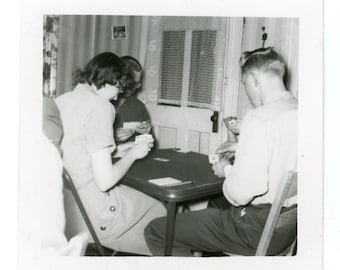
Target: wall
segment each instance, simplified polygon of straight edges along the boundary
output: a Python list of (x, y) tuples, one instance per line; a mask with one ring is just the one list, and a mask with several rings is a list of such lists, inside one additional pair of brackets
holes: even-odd
[[(131, 55), (137, 58), (146, 69), (146, 81), (148, 81), (148, 76), (155, 73), (155, 65), (149, 63), (145, 63), (145, 55), (147, 51), (152, 49), (152, 44), (147, 47), (148, 37), (148, 25), (153, 23), (150, 17), (132, 16), (125, 16), (61, 15), (60, 19), (58, 49), (57, 82), (56, 81), (57, 96), (72, 89), (72, 73), (76, 68), (83, 67), (91, 57), (98, 53), (106, 51), (111, 51), (120, 56), (125, 55)], [(268, 36), (265, 46), (274, 46), (279, 53), (281, 53), (287, 62), (289, 74), (287, 84), (294, 96), (298, 97), (298, 48), (299, 26), (298, 18), (252, 18), (248, 17), (244, 19), (242, 51), (247, 50), (251, 50), (262, 47), (262, 32), (263, 25)], [(244, 114), (250, 107), (249, 101), (245, 94), (241, 84), (239, 86), (237, 108), (237, 117), (242, 118)], [(112, 40), (111, 29), (113, 25), (117, 26), (126, 24), (128, 32), (128, 39), (118, 40)], [(141, 98), (144, 100), (154, 99), (155, 93), (149, 90), (157, 91), (157, 81), (153, 79), (153, 86), (147, 85), (148, 93), (142, 93)], [(226, 62), (227, 69), (230, 63)]]
[[(144, 19), (139, 16), (103, 16), (83, 15), (79, 16), (75, 15), (61, 15), (60, 19), (58, 49), (57, 82), (56, 81), (57, 96), (72, 89), (72, 74), (75, 69), (84, 67), (89, 60), (95, 55), (101, 52), (110, 51), (115, 53), (120, 56), (126, 55), (130, 55), (140, 59), (143, 57), (143, 47), (141, 44), (143, 40), (141, 28), (144, 26)], [(112, 40), (111, 26), (127, 25), (128, 39), (117, 40)]]

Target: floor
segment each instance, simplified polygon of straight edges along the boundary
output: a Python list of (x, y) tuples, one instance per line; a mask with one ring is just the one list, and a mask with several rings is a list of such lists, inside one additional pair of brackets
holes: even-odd
[[(104, 247), (105, 252), (107, 255), (108, 256), (146, 256), (144, 255), (137, 254), (122, 252), (116, 252), (108, 248), (106, 248)], [(99, 256), (99, 254), (94, 244), (89, 244), (85, 252), (85, 256)], [(204, 253), (206, 252), (202, 253), (201, 257), (215, 257), (228, 256), (222, 253)]]

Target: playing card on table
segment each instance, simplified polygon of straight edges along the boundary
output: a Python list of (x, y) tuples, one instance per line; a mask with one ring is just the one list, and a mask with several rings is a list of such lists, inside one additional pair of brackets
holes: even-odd
[(164, 177), (162, 178), (157, 178), (148, 180), (149, 182), (159, 186), (164, 186), (171, 185), (179, 183), (183, 182), (182, 181), (171, 177)]
[(168, 162), (171, 160), (169, 159), (162, 158), (156, 157), (155, 157), (154, 160), (162, 162)]

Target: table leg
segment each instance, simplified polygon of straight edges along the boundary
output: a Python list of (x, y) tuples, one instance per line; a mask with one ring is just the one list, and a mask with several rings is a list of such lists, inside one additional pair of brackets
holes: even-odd
[(176, 209), (177, 207), (176, 202), (168, 202), (168, 206), (166, 228), (166, 241), (165, 252), (165, 256), (171, 256), (172, 252), (173, 239), (174, 235), (174, 230), (176, 214)]

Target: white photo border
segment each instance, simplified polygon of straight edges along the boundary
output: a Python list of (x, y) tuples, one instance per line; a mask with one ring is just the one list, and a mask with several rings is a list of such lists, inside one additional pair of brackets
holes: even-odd
[[(141, 9), (141, 2), (129, 0), (124, 2), (98, 0), (94, 1), (86, 0), (65, 1), (22, 0), (21, 78), (20, 151), (19, 155), (20, 163), (20, 181), (24, 181), (25, 174), (30, 168), (30, 161), (23, 155), (26, 145), (36, 143), (35, 139), (41, 130), (42, 56), (42, 23), (44, 14), (53, 14), (136, 15), (161, 15), (212, 16), (277, 17), (298, 17), (300, 22), (299, 60), (299, 199), (299, 222), (298, 226), (299, 244), (297, 257), (241, 257), (233, 258), (229, 257), (209, 258), (144, 258), (140, 257), (128, 258), (121, 257), (107, 258), (98, 258), (82, 257), (78, 258), (58, 257), (51, 257), (28, 259), (19, 258), (19, 269), (79, 269), (111, 269), (116, 266), (125, 269), (155, 269), (160, 267), (164, 269), (216, 269), (233, 267), (237, 269), (306, 269), (322, 269), (323, 215), (323, 77), (323, 35), (322, 0), (292, 0), (280, 1), (259, 0), (255, 2), (250, 0), (226, 1), (213, 0), (205, 1), (175, 0), (164, 2), (145, 0)], [(20, 203), (20, 192), (19, 194), (19, 213), (23, 213), (26, 209)]]

